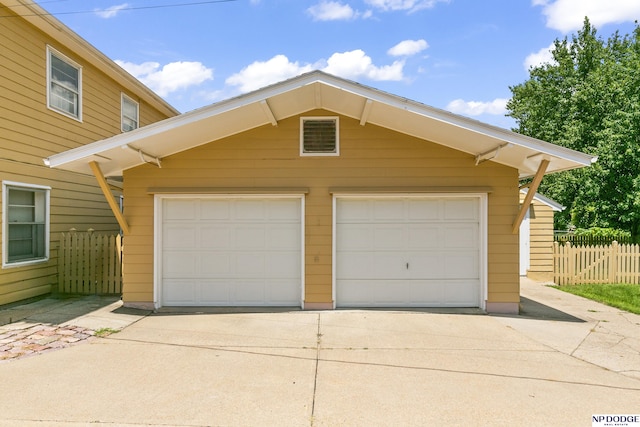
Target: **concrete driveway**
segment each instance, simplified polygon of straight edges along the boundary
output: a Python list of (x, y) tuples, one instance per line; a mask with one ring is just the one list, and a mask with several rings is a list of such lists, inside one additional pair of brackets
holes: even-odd
[[(588, 426), (594, 414), (640, 414), (640, 317), (583, 300), (537, 284), (524, 284), (525, 315), (508, 317), (462, 312), (355, 310), (351, 311), (234, 313), (163, 313), (150, 315), (107, 337), (90, 339), (84, 344), (0, 364), (0, 425), (83, 425), (91, 423), (111, 425), (214, 426), (402, 426), (444, 425), (531, 426)], [(591, 359), (607, 359), (608, 353), (616, 366), (604, 366)], [(615, 328), (624, 328), (625, 337), (618, 336)]]

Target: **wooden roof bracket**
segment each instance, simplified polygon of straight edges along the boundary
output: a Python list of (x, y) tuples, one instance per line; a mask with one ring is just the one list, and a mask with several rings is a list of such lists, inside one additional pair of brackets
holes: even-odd
[(525, 216), (541, 182), (550, 163), (550, 159), (546, 157), (541, 160), (537, 171), (529, 187), (529, 189), (521, 206), (520, 205), (520, 210), (513, 225), (512, 233), (516, 235), (519, 231), (520, 226)]
[(261, 108), (265, 114), (267, 118), (272, 125), (272, 126), (277, 127), (278, 123), (278, 122), (275, 116), (266, 99), (264, 99), (259, 102)]
[[(511, 143), (505, 143), (482, 153), (477, 154), (475, 157), (475, 165), (477, 166), (482, 163), (488, 161), (492, 160), (498, 157), (501, 149), (509, 146)], [(486, 158), (490, 153), (492, 156)]]
[(110, 188), (103, 174), (99, 165), (96, 161), (91, 161), (89, 164), (108, 203), (120, 227), (125, 235), (128, 235), (130, 231), (128, 224), (115, 198), (111, 192)]
[[(161, 159), (157, 157), (144, 152), (143, 151), (128, 144), (122, 146), (123, 149), (129, 149), (135, 152), (139, 155), (141, 162), (148, 164), (151, 164), (156, 166), (161, 169)], [(146, 158), (150, 158), (154, 160), (155, 161), (150, 161)]]
[(373, 104), (373, 100), (369, 99), (367, 99), (364, 106), (361, 116), (360, 120), (360, 124), (361, 126), (365, 126), (370, 115)]

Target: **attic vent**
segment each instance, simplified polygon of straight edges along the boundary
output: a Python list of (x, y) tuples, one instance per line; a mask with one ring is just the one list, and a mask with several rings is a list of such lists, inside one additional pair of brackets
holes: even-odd
[(338, 130), (338, 117), (329, 118), (323, 117), (309, 117), (305, 118), (301, 118), (301, 155), (339, 155), (338, 147), (339, 143)]

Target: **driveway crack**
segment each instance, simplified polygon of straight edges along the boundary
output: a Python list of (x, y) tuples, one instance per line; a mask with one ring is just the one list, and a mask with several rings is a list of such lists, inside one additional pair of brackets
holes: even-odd
[(314, 426), (315, 406), (316, 395), (318, 374), (318, 368), (320, 356), (321, 340), (322, 335), (321, 331), (320, 320), (320, 313), (318, 313), (317, 322), (317, 334), (315, 366), (314, 380), (313, 393), (311, 413), (311, 419), (310, 426), (312, 427)]

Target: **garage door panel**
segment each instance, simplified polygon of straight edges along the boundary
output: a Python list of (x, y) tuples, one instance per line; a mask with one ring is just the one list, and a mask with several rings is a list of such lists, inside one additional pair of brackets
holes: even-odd
[(271, 252), (266, 256), (265, 271), (265, 277), (278, 279), (299, 277), (301, 273), (300, 260), (297, 253), (285, 252)]
[(406, 245), (409, 250), (430, 249), (434, 249), (438, 247), (439, 243), (443, 241), (442, 232), (437, 226), (431, 225), (411, 224), (408, 228), (407, 235), (408, 233)]
[(348, 252), (340, 255), (341, 262), (337, 264), (336, 273), (338, 277), (346, 279), (353, 279), (366, 277), (367, 279), (371, 275), (373, 260), (370, 253), (358, 252)]
[(480, 298), (480, 205), (478, 197), (399, 197), (360, 199), (338, 198), (336, 209), (336, 298), (338, 306), (379, 306), (383, 307), (404, 306), (479, 306)]
[(441, 306), (445, 300), (445, 287), (442, 280), (438, 279), (430, 280), (421, 279), (423, 280), (413, 280), (406, 285), (408, 288), (408, 292), (411, 296), (411, 301), (410, 306), (420, 306), (421, 302), (425, 306)]
[(370, 220), (370, 212), (369, 201), (365, 200), (356, 200), (341, 200), (339, 205), (337, 207), (337, 214), (341, 219), (341, 223), (359, 223)]
[(163, 236), (165, 244), (165, 248), (171, 249), (184, 248), (189, 249), (197, 247), (199, 239), (198, 238), (198, 233), (195, 226), (187, 225), (174, 224), (172, 225), (165, 225), (163, 229)]
[(453, 280), (446, 282), (446, 286), (444, 287), (445, 295), (445, 305), (450, 306), (472, 306), (477, 303), (477, 299), (479, 298), (480, 290), (479, 281), (462, 280), (458, 281)]
[(199, 267), (195, 270), (200, 272), (199, 277), (205, 276), (206, 277), (229, 277), (233, 270), (232, 255), (226, 252), (214, 251), (200, 251), (198, 258), (200, 261)]
[(372, 230), (370, 225), (354, 224), (350, 224), (348, 227), (345, 225), (337, 227), (336, 236), (339, 249), (345, 252), (356, 250), (365, 250), (370, 248), (373, 244), (373, 237)]
[(287, 200), (289, 201), (268, 202), (268, 206), (267, 219), (271, 222), (299, 222), (300, 216), (300, 203), (296, 200)]
[(265, 230), (265, 226), (237, 226), (234, 231), (234, 242), (232, 246), (234, 250), (241, 250), (264, 249), (266, 241)]
[(163, 255), (163, 264), (162, 262), (163, 277), (171, 278), (182, 277), (196, 277), (195, 273), (199, 264), (199, 258), (198, 254), (190, 251), (165, 251)]
[(258, 278), (254, 279), (245, 279), (235, 280), (231, 291), (234, 297), (231, 297), (232, 305), (246, 306), (259, 305), (265, 304), (265, 286), (264, 279)]
[(463, 220), (477, 220), (479, 215), (477, 199), (467, 198), (469, 199), (454, 199), (444, 200), (444, 204), (443, 219), (448, 221)]
[(222, 200), (218, 199), (214, 200), (210, 200), (202, 199), (199, 204), (200, 208), (200, 220), (213, 220), (217, 221), (224, 220), (231, 220), (231, 215), (232, 205), (230, 201)]
[(232, 230), (227, 226), (202, 225), (199, 229), (200, 241), (201, 241), (199, 247), (203, 249), (217, 249), (230, 247), (229, 246), (232, 240)]
[(478, 254), (474, 252), (468, 253), (460, 253), (458, 252), (443, 258), (443, 265), (445, 265), (445, 274), (442, 276), (447, 279), (477, 279), (479, 276)]
[(231, 297), (231, 291), (228, 279), (213, 280), (211, 279), (202, 279), (197, 281), (199, 294), (197, 298), (189, 304), (194, 306), (203, 305), (228, 305)]
[(445, 266), (443, 256), (436, 251), (422, 251), (420, 252), (414, 251), (404, 257), (405, 262), (408, 266), (405, 277), (408, 279), (417, 279), (421, 278), (426, 279), (437, 279), (445, 277)]
[(270, 228), (267, 231), (267, 248), (275, 250), (294, 247), (300, 247), (301, 243), (300, 238), (300, 224), (281, 224)]
[(218, 305), (222, 306), (299, 305), (301, 298), (302, 267), (301, 198), (211, 198), (181, 199), (163, 199), (162, 254), (162, 305)]
[(163, 207), (163, 219), (165, 222), (175, 220), (192, 220), (196, 218), (197, 206), (198, 206), (196, 202), (192, 200), (164, 200)]
[(447, 249), (457, 248), (461, 249), (476, 248), (478, 247), (478, 226), (474, 224), (457, 224), (453, 225), (447, 225), (444, 229), (445, 237), (443, 240), (443, 248), (449, 248)]
[(402, 250), (406, 239), (405, 232), (405, 227), (396, 225), (389, 225), (385, 224), (383, 225), (378, 225), (377, 227), (371, 226), (369, 232), (374, 236), (373, 241), (373, 250)]
[(243, 199), (239, 199), (234, 202), (234, 206), (235, 208), (233, 218), (237, 221), (247, 221), (252, 222), (254, 221), (263, 222), (265, 218), (265, 202), (261, 200)]
[(166, 288), (163, 293), (163, 298), (166, 304), (175, 305), (190, 305), (197, 299), (197, 283), (195, 280), (175, 279), (164, 279), (164, 284)]
[(407, 218), (412, 221), (416, 220), (422, 222), (422, 221), (437, 220), (442, 217), (441, 201), (437, 200), (429, 200), (423, 199), (421, 200), (408, 200), (407, 205)]
[(376, 279), (382, 279), (384, 280), (393, 279), (404, 276), (406, 273), (406, 258), (403, 253), (388, 252), (384, 253), (377, 253), (375, 252), (371, 254), (372, 260), (372, 266), (370, 275), (365, 278)]
[(279, 280), (265, 280), (265, 298), (269, 305), (278, 306), (294, 306), (299, 304), (299, 300), (291, 297), (300, 293), (300, 283), (294, 279), (285, 280), (281, 279)]
[(403, 220), (405, 216), (404, 207), (397, 204), (397, 202), (389, 200), (375, 200), (371, 202), (371, 209), (372, 215), (369, 217), (375, 222), (394, 222), (396, 223)]
[(261, 252), (244, 252), (235, 254), (235, 266), (234, 270), (237, 277), (261, 277), (265, 272), (265, 254)]

